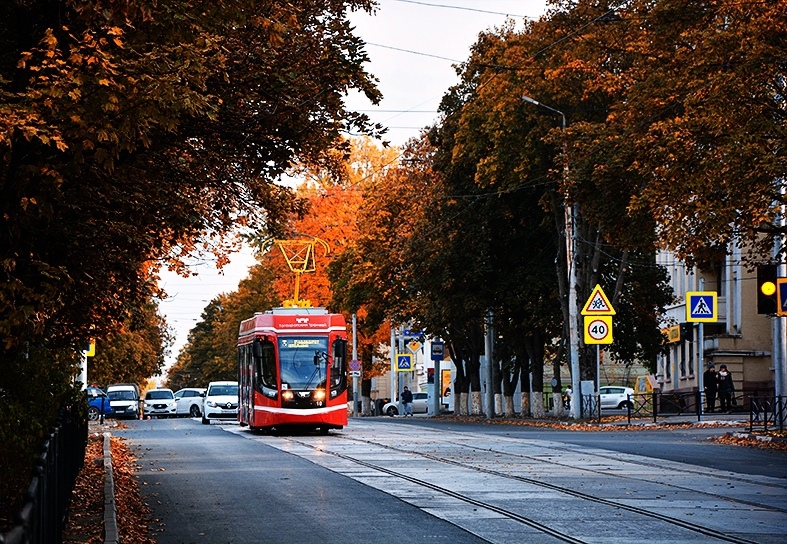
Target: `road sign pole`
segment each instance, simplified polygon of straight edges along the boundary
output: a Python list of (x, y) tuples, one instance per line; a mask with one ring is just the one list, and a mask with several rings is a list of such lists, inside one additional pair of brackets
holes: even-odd
[[(358, 417), (359, 384), (359, 377), (353, 377), (353, 417)], [(353, 354), (353, 361), (358, 361), (357, 352), (357, 318), (356, 314), (352, 314), (352, 328), (353, 336), (352, 340)]]
[(391, 334), (390, 342), (391, 360), (390, 383), (390, 400), (395, 401), (397, 374), (397, 360), (396, 356), (397, 352), (396, 347), (396, 330), (392, 320), (390, 324)]
[(597, 403), (598, 409), (599, 421), (601, 417), (600, 392), (600, 345), (596, 343), (596, 387), (595, 396)]

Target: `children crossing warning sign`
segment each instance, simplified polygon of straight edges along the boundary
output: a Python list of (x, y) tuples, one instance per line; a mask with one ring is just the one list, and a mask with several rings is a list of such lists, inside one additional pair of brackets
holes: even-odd
[(717, 292), (686, 292), (686, 320), (690, 322), (716, 322), (718, 319), (717, 302)]
[(593, 315), (599, 316), (604, 315), (615, 315), (616, 313), (608, 299), (604, 293), (600, 285), (596, 285), (588, 300), (580, 313), (584, 316)]

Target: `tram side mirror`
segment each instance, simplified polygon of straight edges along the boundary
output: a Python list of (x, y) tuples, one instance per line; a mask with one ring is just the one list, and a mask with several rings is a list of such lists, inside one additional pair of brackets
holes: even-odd
[(257, 358), (261, 358), (263, 356), (262, 343), (258, 338), (253, 341), (252, 348), (252, 353), (253, 357)]
[(314, 361), (314, 365), (317, 366), (321, 364), (326, 361), (327, 361), (327, 353), (323, 351), (317, 351), (315, 352)]

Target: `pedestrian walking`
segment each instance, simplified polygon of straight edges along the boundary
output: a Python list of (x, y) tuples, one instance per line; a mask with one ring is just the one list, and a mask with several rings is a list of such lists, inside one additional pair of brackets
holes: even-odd
[(720, 411), (727, 414), (731, 413), (731, 407), (734, 400), (734, 386), (731, 374), (728, 370), (726, 365), (722, 364), (719, 368), (717, 375), (718, 393), (720, 404)]
[(703, 385), (706, 401), (706, 412), (713, 413), (715, 410), (718, 383), (716, 370), (713, 362), (708, 361), (707, 368), (703, 375)]
[(401, 395), (401, 400), (403, 407), (404, 417), (411, 416), (411, 418), (413, 414), (412, 407), (413, 396), (407, 386), (405, 386)]

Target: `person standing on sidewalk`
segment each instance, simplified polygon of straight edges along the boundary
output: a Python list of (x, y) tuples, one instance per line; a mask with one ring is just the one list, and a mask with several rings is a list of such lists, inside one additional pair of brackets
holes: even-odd
[(403, 407), (404, 417), (407, 417), (409, 414), (412, 418), (413, 413), (412, 410), (412, 406), (413, 396), (407, 386), (405, 386), (401, 395), (401, 400)]
[(703, 375), (703, 385), (706, 401), (706, 412), (713, 413), (715, 410), (718, 383), (716, 370), (713, 362), (708, 362), (706, 370)]
[(734, 386), (731, 374), (727, 371), (727, 365), (721, 364), (717, 376), (718, 390), (718, 394), (720, 402), (720, 410), (724, 413), (729, 414), (731, 410), (731, 403), (734, 393)]

